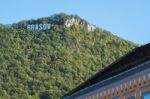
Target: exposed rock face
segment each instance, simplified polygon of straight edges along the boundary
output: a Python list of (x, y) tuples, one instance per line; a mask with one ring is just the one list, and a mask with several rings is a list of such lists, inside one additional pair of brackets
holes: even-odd
[(94, 31), (96, 28), (94, 25), (88, 24), (87, 27), (88, 31)]
[(72, 26), (73, 25), (79, 25), (80, 21), (79, 19), (72, 18), (65, 21), (65, 26), (68, 27)]
[(79, 19), (77, 19), (73, 17), (74, 18), (69, 19), (65, 21), (65, 26), (67, 27), (71, 27), (73, 25), (79, 25), (87, 27), (88, 32), (89, 31), (93, 31), (97, 28), (95, 26), (87, 23)]

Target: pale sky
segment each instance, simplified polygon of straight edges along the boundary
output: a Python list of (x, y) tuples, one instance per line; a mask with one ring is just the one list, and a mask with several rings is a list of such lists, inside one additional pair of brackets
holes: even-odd
[(138, 44), (145, 44), (150, 42), (150, 0), (5, 0), (1, 0), (0, 7), (0, 13), (1, 11), (0, 18), (0, 23), (4, 24), (8, 24), (17, 22), (23, 20), (30, 19), (34, 19), (42, 17), (45, 17), (62, 12), (68, 14), (76, 14), (82, 18), (97, 26), (105, 29), (120, 37)]

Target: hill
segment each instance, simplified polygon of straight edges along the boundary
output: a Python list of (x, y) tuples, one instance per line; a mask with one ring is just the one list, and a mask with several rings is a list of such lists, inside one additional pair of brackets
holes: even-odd
[[(108, 31), (102, 29), (90, 24), (90, 23), (76, 15), (68, 15), (61, 13), (48, 17), (23, 21), (9, 25), (0, 25), (0, 87), (0, 99), (60, 99), (62, 95), (68, 92), (81, 83), (87, 79), (92, 75), (101, 70), (137, 46), (137, 45), (133, 43), (120, 38), (112, 34)], [(26, 28), (27, 24), (51, 24), (52, 26), (50, 30), (29, 30)]]

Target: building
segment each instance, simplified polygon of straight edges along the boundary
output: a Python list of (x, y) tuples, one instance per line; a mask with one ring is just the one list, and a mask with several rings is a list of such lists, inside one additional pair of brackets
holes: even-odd
[(86, 81), (70, 92), (63, 97), (63, 99), (150, 99), (150, 44), (149, 44), (136, 48), (132, 51), (126, 55), (103, 70), (99, 72)]

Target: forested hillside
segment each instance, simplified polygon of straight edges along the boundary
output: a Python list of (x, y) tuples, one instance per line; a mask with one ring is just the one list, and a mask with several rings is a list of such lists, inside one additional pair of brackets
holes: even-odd
[[(0, 25), (0, 99), (59, 99), (65, 94), (74, 88), (94, 74), (107, 66), (128, 52), (137, 46), (131, 42), (122, 39), (118, 37), (113, 35), (108, 31), (98, 28), (93, 31), (89, 31), (85, 26), (90, 23), (82, 19), (77, 16), (63, 14), (59, 14), (48, 17), (42, 18), (35, 20), (31, 20), (23, 21), (13, 24), (9, 25)], [(27, 30), (25, 25), (29, 23), (49, 23), (54, 25), (50, 30)], [(81, 20), (80, 24), (67, 27), (64, 24), (65, 20), (73, 17), (76, 19)]]

